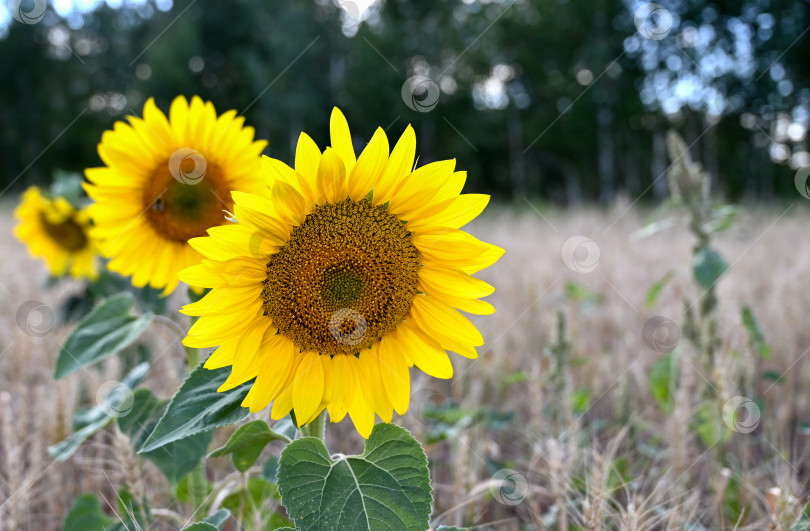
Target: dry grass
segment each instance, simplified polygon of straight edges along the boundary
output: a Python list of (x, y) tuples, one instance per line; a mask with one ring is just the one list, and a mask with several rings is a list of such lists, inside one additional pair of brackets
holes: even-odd
[[(810, 419), (810, 365), (803, 359), (810, 346), (810, 328), (806, 327), (810, 296), (801, 279), (810, 268), (810, 247), (803, 245), (810, 217), (801, 204), (784, 213), (780, 208), (745, 211), (735, 228), (720, 237), (717, 246), (732, 267), (719, 283), (721, 350), (707, 367), (685, 339), (677, 346), (679, 380), (673, 412), (663, 414), (649, 392), (649, 371), (660, 355), (642, 341), (642, 326), (655, 314), (682, 322), (685, 298), (694, 301), (699, 294), (690, 277), (692, 237), (680, 227), (634, 243), (629, 236), (644, 224), (643, 213), (619, 204), (610, 209), (544, 212), (547, 221), (524, 204), (521, 213), (495, 209), (469, 228), (477, 236), (508, 249), (500, 263), (480, 275), (499, 289), (490, 299), (499, 311), (493, 316), (474, 319), (488, 341), (476, 362), (455, 357), (456, 377), (448, 382), (416, 377), (411, 411), (401, 420), (422, 441), (432, 440), (438, 426), (424, 414), (430, 404), (456, 404), (463, 410), (486, 409), (515, 414), (512, 420), (501, 424), (464, 420), (449, 428), (449, 437), (426, 445), (433, 466), (436, 523), (507, 529), (680, 529), (691, 524), (700, 529), (789, 529), (807, 498), (808, 445), (796, 426)], [(23, 334), (16, 322), (16, 310), (27, 300), (40, 300), (52, 307), (78, 286), (63, 283), (43, 289), (44, 269), (27, 258), (21, 245), (11, 240), (8, 209), (1, 210), (0, 233), (4, 234), (0, 281), (0, 529), (57, 529), (71, 503), (83, 492), (97, 493), (102, 500), (114, 501), (115, 491), (124, 483), (148, 495), (154, 508), (169, 505), (168, 485), (150, 464), (139, 462), (111, 429), (93, 438), (66, 463), (54, 463), (45, 448), (66, 435), (79, 402), (92, 403), (100, 383), (121, 377), (116, 361), (54, 383), (51, 372), (65, 328), (39, 338)], [(760, 423), (751, 434), (736, 433), (708, 448), (691, 427), (701, 406), (719, 422), (722, 401), (736, 395), (765, 400)], [(183, 355), (169, 329), (156, 326), (148, 339), (155, 363), (145, 384), (163, 397), (172, 394), (183, 374)], [(591, 273), (576, 273), (561, 262), (562, 244), (573, 235), (584, 235), (597, 242), (602, 255)], [(740, 317), (741, 305), (751, 305), (774, 352), (771, 360), (761, 361), (752, 353)], [(497, 469), (512, 468), (526, 481), (525, 497), (505, 483), (502, 494), (515, 497), (515, 504), (506, 503), (491, 480)], [(330, 431), (328, 445), (332, 451), (353, 452), (362, 444), (345, 423)], [(670, 269), (676, 274), (650, 312), (643, 308), (648, 288)], [(600, 301), (573, 301), (564, 291), (569, 280), (604, 298)], [(208, 464), (208, 479), (221, 480), (232, 472), (228, 459), (214, 459)], [(588, 388), (590, 399), (585, 412), (575, 412), (575, 398)], [(558, 311), (566, 320), (565, 346), (557, 338)], [(718, 397), (717, 403), (702, 404), (701, 395), (708, 386)], [(779, 384), (762, 377), (767, 370), (784, 375)], [(547, 353), (556, 344), (559, 356)]]

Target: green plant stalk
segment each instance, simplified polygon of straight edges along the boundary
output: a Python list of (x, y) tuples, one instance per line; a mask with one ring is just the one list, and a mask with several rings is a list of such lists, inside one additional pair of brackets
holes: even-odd
[(200, 509), (205, 502), (207, 497), (206, 481), (204, 473), (204, 461), (201, 461), (190, 473), (188, 482), (189, 484), (189, 500), (193, 509), (193, 520), (198, 521), (205, 517), (205, 511), (200, 511)]
[(327, 413), (325, 408), (313, 421), (299, 428), (299, 429), (303, 437), (315, 437), (322, 441), (323, 441), (325, 436), (326, 418)]
[(196, 368), (199, 363), (199, 350), (196, 348), (188, 347), (186, 346), (185, 348), (187, 360), (188, 370), (190, 372), (195, 368)]

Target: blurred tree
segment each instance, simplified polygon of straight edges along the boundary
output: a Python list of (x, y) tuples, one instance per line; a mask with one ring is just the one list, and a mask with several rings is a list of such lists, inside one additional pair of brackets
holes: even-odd
[(27, 25), (12, 19), (0, 31), (0, 117), (4, 126), (0, 135), (0, 189), (48, 181), (55, 167), (77, 171), (99, 163), (95, 148), (102, 132), (127, 114), (140, 114), (145, 99), (153, 96), (164, 110), (177, 93), (213, 100), (219, 111), (236, 108), (269, 144), (267, 154), (289, 162), (300, 130), (307, 130), (322, 146), (327, 142), (329, 109), (336, 104), (348, 114), (359, 148), (380, 125), (395, 141), (408, 122), (416, 128), (421, 162), (456, 156), (458, 168), (469, 170), (468, 188), (512, 197), (538, 196), (554, 202), (609, 201), (619, 192), (652, 201), (665, 195), (665, 130), (679, 128), (698, 157), (717, 179), (717, 188), (731, 198), (794, 195), (792, 172), (810, 163), (805, 137), (810, 120), (810, 67), (806, 62), (810, 19), (807, 0), (720, 2), (685, 0), (662, 2), (663, 11), (642, 20), (642, 28), (663, 30), (651, 38), (638, 30), (634, 16), (645, 3), (634, 0), (504, 0), (488, 2), (453, 0), (380, 0), (365, 11), (350, 0), (209, 2), (146, 0), (114, 9), (103, 3), (91, 12), (60, 15), (50, 8), (40, 23)]

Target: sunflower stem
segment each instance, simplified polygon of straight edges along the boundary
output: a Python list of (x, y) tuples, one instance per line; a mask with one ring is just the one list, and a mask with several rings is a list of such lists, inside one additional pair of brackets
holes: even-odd
[(315, 437), (322, 441), (324, 440), (325, 436), (326, 417), (327, 413), (325, 408), (316, 418), (309, 423), (299, 428), (302, 436)]
[(199, 363), (199, 349), (195, 348), (185, 346), (188, 368), (189, 373), (196, 368)]

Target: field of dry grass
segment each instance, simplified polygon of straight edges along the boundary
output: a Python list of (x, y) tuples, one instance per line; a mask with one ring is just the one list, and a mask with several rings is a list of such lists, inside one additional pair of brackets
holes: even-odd
[[(498, 529), (790, 529), (807, 500), (810, 457), (802, 424), (810, 421), (810, 326), (810, 292), (802, 282), (810, 267), (810, 247), (803, 244), (810, 221), (807, 204), (743, 210), (735, 227), (718, 237), (717, 247), (731, 267), (718, 283), (720, 347), (709, 365), (683, 337), (675, 348), (673, 408), (665, 413), (650, 393), (650, 372), (661, 355), (646, 343), (641, 333), (649, 317), (662, 316), (682, 324), (686, 299), (693, 302), (701, 294), (691, 278), (692, 237), (682, 225), (641, 240), (630, 237), (645, 224), (646, 213), (624, 204), (602, 209), (538, 212), (525, 202), (512, 209), (494, 208), (468, 228), (473, 234), (508, 250), (501, 262), (479, 275), (498, 289), (490, 299), (497, 309), (495, 316), (473, 318), (487, 342), (476, 361), (454, 357), (455, 377), (448, 382), (416, 376), (410, 413), (394, 421), (408, 427), (425, 445), (431, 460), (436, 524)], [(46, 448), (69, 433), (72, 414), (95, 400), (95, 390), (106, 381), (120, 378), (120, 368), (115, 360), (56, 382), (52, 379), (55, 358), (68, 327), (58, 327), (40, 338), (25, 334), (17, 322), (18, 308), (31, 299), (53, 307), (80, 286), (65, 282), (44, 289), (45, 268), (27, 258), (23, 246), (11, 238), (11, 209), (1, 208), (0, 285), (0, 530), (57, 529), (76, 496), (87, 491), (114, 504), (115, 491), (125, 483), (149, 497), (152, 507), (167, 507), (169, 485), (150, 463), (141, 462), (112, 428), (100, 433), (66, 462), (53, 462)], [(145, 385), (164, 397), (176, 389), (184, 371), (184, 354), (171, 330), (156, 323), (148, 339), (153, 364)], [(591, 272), (576, 272), (561, 260), (565, 241), (580, 234), (596, 243), (600, 255)], [(751, 429), (731, 430), (721, 419), (722, 404), (735, 395), (757, 400), (760, 414), (748, 419)], [(743, 305), (750, 306), (773, 353), (767, 361), (754, 353), (740, 315)], [(328, 448), (345, 453), (361, 448), (361, 440), (346, 421), (328, 432)], [(211, 481), (222, 481), (235, 472), (228, 458), (210, 459), (206, 474)], [(675, 274), (651, 309), (644, 307), (648, 289), (670, 269)], [(696, 418), (725, 430), (719, 441), (709, 446), (699, 434)], [(231, 430), (224, 430), (213, 444), (218, 446)], [(716, 400), (704, 401), (707, 388)]]

